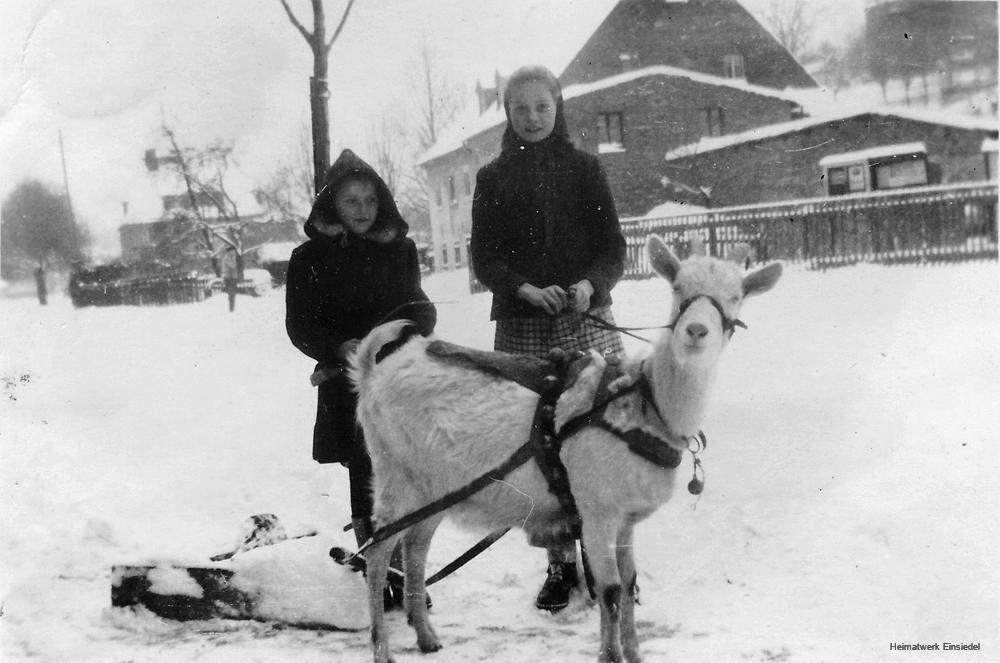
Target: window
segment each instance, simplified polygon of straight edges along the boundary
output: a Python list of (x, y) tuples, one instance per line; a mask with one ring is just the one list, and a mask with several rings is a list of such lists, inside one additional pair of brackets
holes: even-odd
[(464, 192), (466, 196), (472, 195), (472, 191), (471, 178), (468, 169), (465, 169), (463, 173), (464, 185)]
[(600, 113), (598, 117), (597, 132), (599, 153), (624, 151), (622, 113)]
[(704, 109), (706, 126), (706, 135), (711, 136), (720, 136), (725, 133), (723, 109), (718, 107), (713, 107)]
[(847, 166), (841, 166), (829, 168), (826, 174), (828, 182), (828, 191), (830, 195), (843, 195), (854, 192), (865, 191), (866, 185), (864, 174), (864, 166), (860, 164), (854, 164)]
[(454, 175), (450, 175), (447, 182), (449, 201), (454, 204), (457, 200), (456, 196), (455, 183), (455, 179)]
[(438, 206), (442, 206), (442, 193), (441, 188), (437, 187), (435, 187), (435, 201)]
[(874, 164), (875, 174), (875, 189), (886, 189), (927, 184), (928, 180), (926, 162), (923, 157), (885, 163)]
[(743, 56), (739, 54), (728, 54), (723, 56), (723, 62), (724, 76), (727, 78), (745, 78), (745, 65)]

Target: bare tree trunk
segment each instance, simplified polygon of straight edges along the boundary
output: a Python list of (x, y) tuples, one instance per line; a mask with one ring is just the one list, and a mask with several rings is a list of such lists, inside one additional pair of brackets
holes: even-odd
[(323, 0), (312, 0), (314, 19), (313, 41), (311, 45), (314, 54), (313, 75), (310, 80), (310, 92), (313, 140), (314, 183), (317, 194), (322, 188), (326, 172), (330, 163), (329, 119), (328, 110), (329, 91), (327, 82), (328, 70), (328, 49), (326, 45), (325, 16)]
[(297, 19), (285, 0), (279, 0), (292, 24), (303, 36), (314, 54), (313, 75), (310, 79), (310, 94), (313, 140), (313, 154), (314, 184), (317, 194), (322, 187), (326, 171), (330, 163), (330, 151), (328, 101), (330, 95), (327, 80), (329, 51), (341, 32), (355, 0), (349, 0), (333, 35), (327, 41), (325, 25), (325, 12), (322, 0), (311, 0), (314, 19), (313, 30), (310, 34)]
[(318, 78), (314, 76), (310, 78), (310, 92), (313, 144), (313, 164), (315, 193), (319, 192), (323, 186), (325, 175), (330, 163), (330, 151), (328, 105), (329, 93), (326, 78)]

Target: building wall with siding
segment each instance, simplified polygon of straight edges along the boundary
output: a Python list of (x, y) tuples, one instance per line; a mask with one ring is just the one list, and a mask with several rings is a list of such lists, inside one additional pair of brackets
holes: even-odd
[(825, 196), (827, 189), (819, 162), (825, 156), (888, 145), (920, 141), (926, 144), (928, 162), (936, 183), (968, 182), (987, 179), (986, 157), (982, 151), (983, 140), (997, 135), (996, 131), (958, 127), (886, 115), (865, 114), (758, 141), (744, 143), (671, 161), (678, 180), (690, 187), (711, 186), (711, 207), (718, 207)]

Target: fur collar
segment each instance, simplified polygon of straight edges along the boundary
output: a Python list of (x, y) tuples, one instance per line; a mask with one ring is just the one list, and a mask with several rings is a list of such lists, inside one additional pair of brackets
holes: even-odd
[(373, 228), (367, 232), (362, 236), (353, 235), (347, 232), (343, 224), (328, 224), (328, 227), (334, 231), (333, 235), (322, 233), (318, 233), (318, 237), (324, 237), (328, 240), (338, 242), (345, 247), (360, 240), (367, 240), (377, 244), (388, 244), (400, 237), (402, 233), (398, 227), (391, 226), (379, 228)]

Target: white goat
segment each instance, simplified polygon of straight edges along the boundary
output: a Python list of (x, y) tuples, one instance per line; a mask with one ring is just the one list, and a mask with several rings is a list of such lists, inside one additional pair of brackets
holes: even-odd
[[(374, 355), (386, 343), (396, 338), (405, 323), (396, 322), (378, 327), (364, 339), (352, 360), (351, 374), (359, 392), (358, 415), (373, 463), (374, 520), (383, 526), (459, 488), (503, 462), (528, 439), (539, 395), (515, 383), (426, 353), (427, 339), (416, 337), (376, 364)], [(645, 359), (625, 359), (625, 373), (613, 388), (644, 378), (651, 387), (654, 407), (645, 407), (639, 390), (632, 390), (612, 404), (603, 416), (620, 428), (641, 428), (682, 452), (699, 430), (717, 360), (729, 338), (744, 297), (769, 290), (781, 275), (781, 265), (772, 264), (744, 276), (735, 263), (695, 254), (682, 263), (657, 236), (647, 238), (646, 249), (654, 270), (673, 284), (672, 322)], [(582, 521), (582, 540), (589, 557), (601, 613), (599, 661), (640, 661), (634, 618), (635, 569), (632, 548), (633, 528), (671, 497), (677, 470), (664, 469), (632, 453), (619, 437), (601, 427), (586, 426), (563, 442), (561, 456)], [(564, 538), (569, 530), (567, 519), (536, 463), (532, 460), (446, 512), (461, 521), (491, 530), (513, 526), (524, 528), (533, 546)], [(429, 621), (425, 600), (425, 561), (431, 538), (445, 514), (438, 514), (367, 549), (371, 634), (375, 663), (392, 662), (383, 612), (383, 585), (391, 552), (399, 538), (403, 537), (405, 585), (404, 608), (423, 653), (442, 647)], [(556, 429), (590, 407), (605, 362), (597, 356), (559, 400), (556, 410)]]

